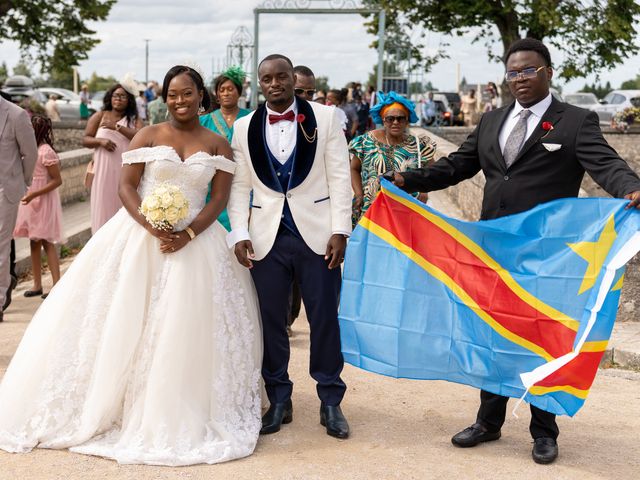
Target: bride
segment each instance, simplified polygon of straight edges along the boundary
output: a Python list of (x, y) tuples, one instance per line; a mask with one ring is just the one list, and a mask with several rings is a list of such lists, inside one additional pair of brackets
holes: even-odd
[[(140, 463), (173, 466), (227, 461), (252, 454), (260, 428), (260, 392), (261, 336), (257, 300), (249, 273), (233, 259), (224, 242), (225, 229), (215, 220), (226, 204), (235, 167), (227, 141), (199, 125), (198, 109), (211, 103), (200, 74), (188, 66), (175, 66), (165, 75), (163, 93), (172, 120), (140, 130), (131, 143), (129, 152), (124, 154), (120, 193), (124, 206), (88, 243), (33, 318), (0, 385), (0, 448), (10, 452), (29, 452), (33, 447), (63, 449), (115, 459), (120, 463)], [(178, 187), (189, 201), (189, 215), (169, 233), (153, 228), (138, 211), (142, 199), (163, 181)], [(211, 177), (214, 187), (211, 201), (204, 205)]]

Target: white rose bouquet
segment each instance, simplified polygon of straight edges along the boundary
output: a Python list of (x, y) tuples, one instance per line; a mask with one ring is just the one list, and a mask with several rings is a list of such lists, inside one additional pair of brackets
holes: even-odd
[(174, 185), (166, 183), (161, 183), (154, 190), (143, 199), (139, 209), (140, 212), (154, 228), (171, 231), (177, 222), (186, 218), (189, 211), (189, 202), (179, 188)]

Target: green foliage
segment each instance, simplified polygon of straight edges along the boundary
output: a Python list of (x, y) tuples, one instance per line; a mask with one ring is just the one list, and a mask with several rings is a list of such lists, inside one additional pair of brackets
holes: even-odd
[[(469, 37), (472, 42), (482, 41), (487, 46), (489, 57), (495, 61), (505, 61), (504, 56), (510, 44), (519, 38), (528, 37), (540, 39), (556, 47), (565, 53), (565, 63), (555, 67), (561, 77), (567, 80), (610, 69), (637, 53), (640, 48), (637, 41), (637, 25), (640, 18), (640, 2), (633, 0), (615, 0), (586, 2), (579, 0), (402, 0), (362, 0), (366, 6), (382, 6), (387, 11), (387, 24), (402, 32), (409, 32), (418, 25), (429, 31)], [(371, 33), (375, 33), (377, 18), (367, 24)], [(499, 53), (493, 52), (498, 38), (503, 50)]]
[(620, 89), (627, 90), (639, 90), (640, 88), (640, 75), (639, 75), (634, 79), (625, 81), (621, 84)]
[(98, 76), (96, 72), (93, 72), (87, 83), (90, 92), (95, 92), (101, 90), (107, 90), (119, 81), (112, 76), (104, 77)]
[(327, 76), (320, 76), (316, 77), (316, 90), (318, 91), (322, 91), (326, 92), (330, 90), (329, 81), (329, 77)]
[(580, 92), (593, 93), (597, 98), (601, 99), (607, 95), (612, 89), (611, 83), (607, 82), (604, 86), (599, 83), (597, 85), (595, 82), (591, 85), (585, 84), (585, 85)]
[(0, 66), (0, 85), (2, 85), (5, 81), (9, 75), (7, 64), (4, 60)]
[(13, 71), (13, 75), (20, 75), (25, 76), (30, 78), (34, 75), (33, 74), (29, 65), (24, 59), (22, 59), (14, 66)]
[(88, 22), (106, 19), (111, 8), (116, 0), (0, 0), (0, 40), (9, 40), (17, 42), (25, 56), (32, 47), (36, 52), (35, 58), (40, 64), (42, 72), (49, 72), (53, 70), (63, 71), (88, 58), (87, 53), (100, 42), (95, 36), (95, 32), (87, 26)]

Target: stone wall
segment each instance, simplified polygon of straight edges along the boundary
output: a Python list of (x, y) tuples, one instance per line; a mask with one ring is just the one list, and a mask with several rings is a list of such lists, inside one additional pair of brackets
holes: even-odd
[[(446, 193), (453, 203), (457, 205), (463, 213), (465, 219), (473, 221), (479, 219), (485, 179), (484, 175), (480, 173), (471, 179), (447, 189)], [(640, 321), (640, 254), (636, 256), (627, 266), (618, 314), (618, 321)], [(605, 132), (605, 138), (631, 166), (635, 171), (640, 173), (640, 135), (634, 134), (621, 134), (614, 132)], [(430, 131), (430, 136), (437, 143), (436, 160), (455, 151), (468, 135), (472, 129), (461, 127), (451, 127)], [(582, 186), (581, 196), (609, 196), (586, 174)]]
[(66, 122), (57, 122), (53, 123), (54, 144), (57, 152), (64, 152), (83, 148), (82, 141), (86, 124), (86, 122)]
[(59, 153), (61, 164), (62, 183), (59, 192), (63, 205), (75, 201), (88, 199), (89, 193), (84, 184), (84, 180), (87, 164), (91, 161), (93, 154), (93, 149), (82, 148), (81, 149), (64, 152)]

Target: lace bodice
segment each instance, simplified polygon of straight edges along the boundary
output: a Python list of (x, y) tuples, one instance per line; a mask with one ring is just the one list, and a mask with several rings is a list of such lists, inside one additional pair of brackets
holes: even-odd
[(146, 147), (126, 152), (122, 156), (123, 164), (145, 163), (145, 169), (138, 188), (139, 195), (142, 199), (148, 194), (160, 183), (168, 183), (179, 187), (189, 202), (189, 213), (187, 217), (176, 225), (176, 230), (180, 230), (189, 225), (202, 209), (205, 204), (209, 184), (217, 169), (234, 174), (235, 168), (235, 163), (225, 157), (218, 155), (213, 156), (205, 152), (197, 152), (187, 158), (183, 162), (173, 147), (167, 146), (156, 146), (154, 147)]

